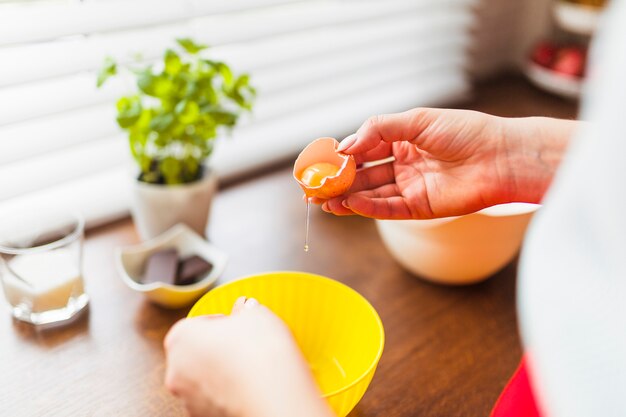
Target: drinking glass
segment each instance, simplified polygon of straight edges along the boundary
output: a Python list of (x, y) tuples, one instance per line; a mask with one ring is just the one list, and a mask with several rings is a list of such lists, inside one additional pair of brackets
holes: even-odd
[(71, 319), (88, 305), (89, 297), (85, 292), (82, 274), (82, 258), (84, 227), (84, 221), (80, 215), (59, 209), (42, 209), (40, 210), (24, 210), (10, 214), (4, 213), (0, 216), (0, 276), (5, 297), (11, 307), (12, 315), (17, 319), (37, 325), (44, 325), (62, 322)]

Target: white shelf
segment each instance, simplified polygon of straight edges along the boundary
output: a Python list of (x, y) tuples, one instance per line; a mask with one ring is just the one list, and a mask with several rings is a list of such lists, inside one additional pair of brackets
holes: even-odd
[(579, 5), (563, 1), (556, 1), (554, 8), (554, 14), (558, 25), (563, 29), (570, 32), (585, 35), (592, 35), (598, 25), (603, 9), (590, 6)]
[(531, 62), (527, 66), (525, 72), (530, 81), (541, 88), (545, 90), (564, 97), (574, 99), (579, 98), (581, 94), (583, 84), (583, 80), (576, 77), (565, 75)]

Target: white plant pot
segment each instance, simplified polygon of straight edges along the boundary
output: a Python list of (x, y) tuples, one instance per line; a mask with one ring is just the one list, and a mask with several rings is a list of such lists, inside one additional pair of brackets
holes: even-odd
[(210, 214), (210, 208), (213, 197), (217, 190), (217, 178), (213, 170), (205, 169), (205, 174), (201, 180), (192, 183), (177, 185), (162, 185), (145, 183), (135, 180), (133, 184), (131, 210), (135, 225), (142, 240), (153, 239), (177, 224), (183, 223), (202, 236), (206, 236), (206, 230)]
[(405, 269), (422, 278), (439, 283), (456, 285), (471, 284), (484, 280), (495, 273), (509, 263), (519, 251), (528, 224), (539, 205), (518, 203), (513, 203), (491, 207), (473, 214), (458, 217), (429, 220), (377, 220), (376, 224), (385, 245), (391, 254)]

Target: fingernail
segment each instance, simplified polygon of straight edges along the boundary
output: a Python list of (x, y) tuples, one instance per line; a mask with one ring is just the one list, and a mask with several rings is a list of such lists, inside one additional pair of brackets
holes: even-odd
[(355, 133), (348, 136), (340, 142), (340, 143), (337, 149), (338, 152), (343, 152), (350, 148), (356, 141), (357, 139), (356, 133)]
[(246, 301), (246, 297), (245, 296), (241, 296), (237, 298), (233, 306), (232, 311), (232, 312), (236, 312), (237, 311), (244, 305)]
[(345, 201), (344, 199), (341, 203), (342, 206), (348, 209), (350, 209), (350, 208), (347, 202), (347, 198)]
[(259, 303), (256, 299), (252, 298), (248, 298), (250, 299), (247, 299), (244, 305), (245, 308), (250, 309), (255, 307), (259, 305)]
[(326, 203), (323, 203), (321, 207), (323, 211), (328, 212), (330, 211), (328, 204), (328, 202), (324, 202)]

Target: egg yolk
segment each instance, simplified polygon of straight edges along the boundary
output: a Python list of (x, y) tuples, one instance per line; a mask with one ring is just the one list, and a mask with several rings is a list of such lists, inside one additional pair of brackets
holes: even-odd
[(310, 187), (316, 187), (320, 186), (325, 178), (335, 176), (341, 168), (336, 165), (325, 162), (314, 164), (308, 167), (302, 172), (301, 177), (301, 181), (305, 184)]

